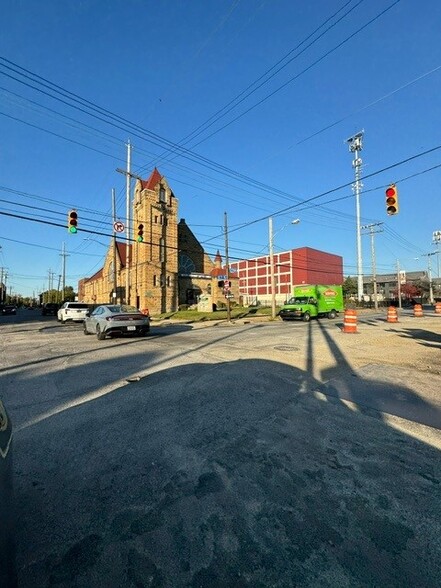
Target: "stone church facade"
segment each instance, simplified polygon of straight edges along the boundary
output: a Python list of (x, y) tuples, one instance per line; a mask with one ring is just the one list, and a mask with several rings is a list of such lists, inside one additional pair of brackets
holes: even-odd
[[(154, 314), (176, 311), (182, 305), (196, 304), (202, 294), (209, 294), (218, 306), (226, 301), (219, 277), (227, 268), (222, 269), (219, 251), (214, 262), (210, 258), (183, 219), (178, 222), (178, 202), (165, 177), (155, 168), (147, 180), (137, 180), (134, 191), (132, 221), (132, 238), (130, 244), (115, 239), (109, 248), (102, 268), (92, 276), (81, 280), (78, 285), (78, 299), (90, 304), (127, 303)], [(238, 279), (230, 279), (232, 294), (238, 302)], [(142, 231), (142, 240), (137, 239)]]

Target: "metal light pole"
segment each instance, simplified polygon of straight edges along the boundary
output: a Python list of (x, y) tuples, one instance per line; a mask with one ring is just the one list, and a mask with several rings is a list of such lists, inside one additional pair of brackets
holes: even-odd
[(357, 273), (358, 295), (358, 301), (361, 303), (363, 291), (362, 251), (361, 246), (360, 206), (360, 193), (363, 186), (362, 182), (360, 181), (362, 160), (359, 156), (359, 152), (363, 149), (362, 141), (364, 130), (347, 139), (345, 143), (348, 143), (350, 152), (354, 153), (354, 159), (352, 163), (355, 173), (355, 182), (352, 187), (355, 194), (356, 206), (356, 233), (357, 255)]
[[(272, 217), (269, 217), (269, 244), (270, 266), (271, 293), (271, 307), (272, 311), (271, 313), (272, 319), (276, 319), (276, 286), (275, 275), (274, 252), (274, 240), (273, 225), (273, 221)], [(293, 219), (290, 224), (298, 224), (300, 221), (300, 219)], [(289, 225), (285, 225), (284, 227), (277, 232), (279, 232)]]

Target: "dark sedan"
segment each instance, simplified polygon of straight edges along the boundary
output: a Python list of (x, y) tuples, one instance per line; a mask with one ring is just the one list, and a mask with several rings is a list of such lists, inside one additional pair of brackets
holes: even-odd
[(16, 306), (12, 305), (3, 305), (1, 308), (1, 313), (4, 315), (15, 315), (17, 311), (17, 310)]
[(53, 316), (57, 316), (57, 314), (59, 306), (55, 303), (44, 303), (42, 307), (41, 312), (42, 316), (52, 315)]
[(99, 306), (85, 317), (84, 322), (84, 332), (86, 335), (95, 334), (99, 340), (104, 340), (106, 336), (127, 335), (148, 335), (150, 328), (150, 321), (149, 317), (143, 314), (135, 307), (127, 305), (113, 305), (112, 304)]

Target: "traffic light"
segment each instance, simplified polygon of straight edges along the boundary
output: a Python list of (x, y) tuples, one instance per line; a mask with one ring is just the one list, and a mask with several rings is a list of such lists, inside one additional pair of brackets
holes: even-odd
[(386, 210), (388, 215), (393, 215), (397, 214), (399, 210), (398, 197), (398, 192), (397, 188), (395, 184), (391, 184), (385, 191), (386, 199)]
[(73, 234), (76, 234), (77, 232), (78, 219), (78, 215), (76, 211), (75, 210), (71, 210), (68, 215), (68, 231)]
[(143, 236), (144, 230), (144, 226), (143, 224), (139, 224), (138, 227), (138, 235), (137, 240), (138, 242), (142, 242), (144, 241)]

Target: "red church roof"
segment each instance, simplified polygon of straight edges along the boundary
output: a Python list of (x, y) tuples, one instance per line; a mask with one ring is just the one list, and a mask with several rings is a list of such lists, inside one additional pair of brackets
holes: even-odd
[(155, 167), (149, 178), (146, 180), (141, 180), (141, 189), (154, 190), (154, 189), (158, 183), (162, 180), (162, 177), (156, 167)]

